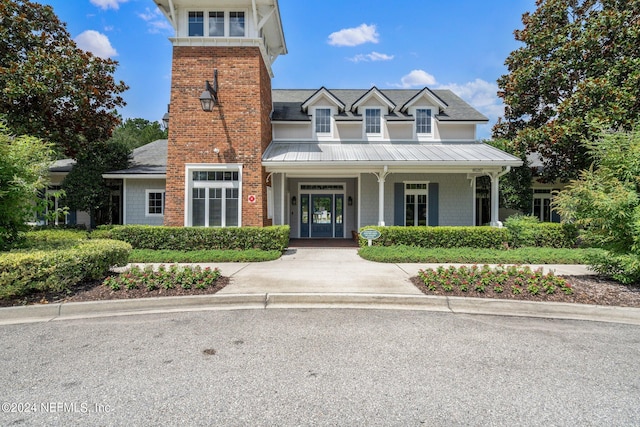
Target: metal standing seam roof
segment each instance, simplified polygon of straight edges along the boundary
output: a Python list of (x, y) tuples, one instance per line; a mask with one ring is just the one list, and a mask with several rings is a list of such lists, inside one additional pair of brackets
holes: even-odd
[(329, 166), (337, 166), (347, 164), (381, 164), (379, 163), (422, 165), (426, 166), (449, 165), (508, 166), (521, 166), (521, 159), (497, 149), (485, 143), (471, 142), (423, 143), (368, 143), (358, 142), (354, 143), (300, 142), (272, 142), (265, 152), (262, 158), (263, 166), (273, 166), (281, 164), (315, 164)]

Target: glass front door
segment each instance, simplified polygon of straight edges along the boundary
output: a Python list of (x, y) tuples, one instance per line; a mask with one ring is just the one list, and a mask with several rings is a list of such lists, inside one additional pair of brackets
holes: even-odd
[(344, 194), (300, 194), (300, 216), (301, 224), (300, 233), (301, 237), (324, 238), (331, 238), (335, 237), (342, 238), (344, 234)]

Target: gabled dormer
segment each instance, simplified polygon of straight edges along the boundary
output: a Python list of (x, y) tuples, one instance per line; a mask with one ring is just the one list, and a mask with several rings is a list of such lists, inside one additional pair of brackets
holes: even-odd
[(392, 101), (374, 86), (353, 103), (351, 110), (354, 114), (363, 117), (363, 138), (368, 140), (373, 139), (375, 140), (384, 138), (385, 123), (384, 118), (396, 108), (396, 104)]
[(334, 137), (335, 129), (335, 121), (334, 117), (339, 114), (345, 111), (345, 104), (325, 87), (322, 87), (301, 104), (302, 111), (310, 116), (312, 120), (312, 130), (314, 139), (330, 139)]
[(166, 17), (174, 28), (175, 36), (170, 39), (174, 46), (256, 46), (260, 47), (264, 61), (272, 75), (270, 67), (278, 56), (287, 52), (277, 0), (167, 0), (153, 0)]
[(428, 88), (425, 87), (403, 105), (399, 111), (404, 114), (412, 116), (414, 119), (413, 134), (415, 139), (422, 140), (433, 140), (436, 132), (434, 120), (436, 116), (449, 106), (433, 92)]

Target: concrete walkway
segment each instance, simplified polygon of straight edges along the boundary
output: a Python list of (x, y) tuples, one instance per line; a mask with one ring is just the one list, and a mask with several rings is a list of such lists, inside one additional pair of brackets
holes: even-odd
[[(279, 260), (259, 263), (212, 263), (198, 265), (220, 268), (223, 275), (230, 278), (230, 284), (216, 294), (190, 297), (170, 297), (76, 303), (64, 303), (22, 307), (0, 308), (0, 324), (20, 323), (132, 314), (203, 310), (287, 308), (346, 308), (425, 310), (455, 313), (521, 316), (615, 322), (640, 325), (640, 308), (593, 306), (589, 305), (500, 300), (477, 298), (445, 297), (423, 295), (409, 280), (421, 269), (435, 267), (440, 264), (389, 264), (366, 261), (357, 255), (357, 248), (290, 248)], [(594, 274), (582, 265), (533, 265), (533, 270), (542, 267), (545, 272), (552, 271), (560, 275), (582, 275)]]
[[(231, 284), (222, 290), (220, 294), (286, 293), (349, 293), (421, 295), (420, 291), (410, 283), (409, 279), (417, 275), (420, 269), (436, 267), (443, 264), (405, 263), (380, 263), (363, 260), (357, 253), (357, 248), (290, 248), (279, 260), (259, 263), (229, 263), (205, 264), (212, 267), (216, 266), (221, 269), (223, 275), (231, 278)], [(552, 271), (560, 275), (580, 275), (595, 274), (582, 265), (533, 265), (532, 269), (543, 268), (544, 272)], [(464, 264), (449, 264), (457, 266)]]

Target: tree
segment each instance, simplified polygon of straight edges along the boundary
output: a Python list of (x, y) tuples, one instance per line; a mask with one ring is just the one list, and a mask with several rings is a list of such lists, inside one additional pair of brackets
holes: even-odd
[(606, 249), (605, 254), (596, 256), (590, 260), (596, 270), (626, 284), (640, 281), (640, 128), (630, 132), (605, 133), (600, 139), (585, 146), (588, 153), (594, 160), (594, 165), (580, 174), (580, 179), (573, 181), (555, 197), (554, 205), (565, 221), (571, 221), (584, 228), (583, 236), (588, 243)]
[(62, 183), (62, 188), (66, 195), (65, 201), (71, 209), (83, 210), (89, 213), (92, 225), (112, 222), (109, 209), (111, 190), (102, 176), (105, 172), (124, 169), (128, 167), (131, 149), (122, 143), (96, 142), (78, 154), (77, 162)]
[(0, 91), (0, 111), (10, 129), (17, 134), (29, 134), (54, 143), (66, 155), (74, 158), (82, 148), (93, 142), (108, 139), (119, 120), (114, 109), (126, 105), (120, 94), (128, 88), (123, 82), (116, 83), (112, 77), (117, 65), (116, 61), (99, 58), (78, 48), (66, 29), (66, 25), (59, 21), (52, 8), (25, 0), (0, 0)]
[(25, 227), (25, 223), (33, 217), (35, 209), (38, 204), (38, 192), (46, 189), (48, 182), (48, 169), (53, 160), (52, 146), (34, 137), (26, 136), (15, 137), (11, 136), (5, 125), (0, 122), (0, 249), (6, 249), (16, 240), (19, 231)]
[(505, 104), (505, 120), (498, 123), (493, 130), (493, 138), (508, 138), (516, 148), (538, 153), (544, 162), (544, 177), (548, 180), (575, 178), (579, 171), (590, 166), (582, 140), (592, 141), (597, 138), (602, 127), (614, 129), (629, 130), (640, 120), (640, 0), (537, 0), (537, 11), (523, 14), (524, 29), (515, 31), (515, 39), (525, 45), (512, 52), (506, 61), (509, 73), (499, 78), (498, 85)]
[(111, 138), (111, 142), (116, 142), (124, 144), (133, 149), (159, 139), (167, 139), (167, 130), (162, 130), (159, 123), (140, 118), (135, 118), (133, 119), (127, 119), (115, 129)]
[(532, 173), (527, 160), (526, 153), (522, 150), (518, 151), (509, 141), (502, 139), (484, 141), (489, 145), (507, 152), (523, 160), (523, 166), (512, 168), (510, 172), (500, 179), (500, 206), (504, 208), (516, 210), (523, 212), (526, 214), (530, 213), (532, 209), (532, 191), (531, 187), (532, 179)]

